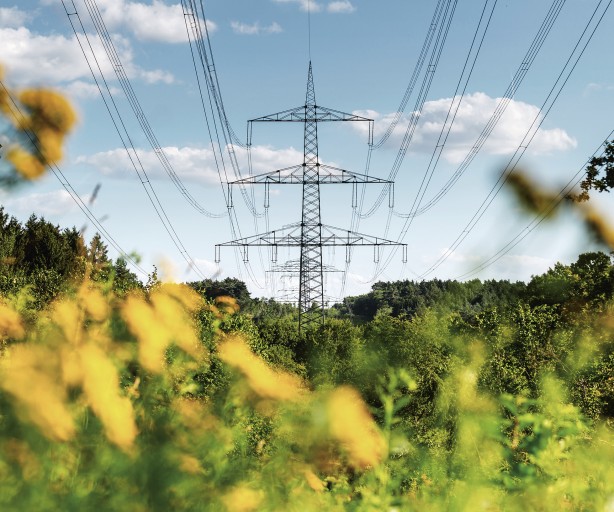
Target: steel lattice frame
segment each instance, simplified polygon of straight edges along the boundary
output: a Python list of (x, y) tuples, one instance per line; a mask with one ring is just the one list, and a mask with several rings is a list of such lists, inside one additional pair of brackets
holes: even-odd
[[(318, 122), (356, 121), (369, 123), (369, 145), (373, 142), (373, 120), (317, 105), (311, 63), (309, 63), (306, 98), (303, 106), (248, 121), (248, 146), (251, 145), (252, 123), (257, 122), (300, 122), (304, 124), (304, 159), (301, 165), (235, 181), (228, 184), (241, 186), (263, 184), (268, 188), (268, 184), (300, 184), (302, 188), (302, 213), (301, 222), (281, 229), (216, 245), (216, 261), (220, 260), (220, 248), (224, 246), (242, 247), (243, 257), (247, 262), (248, 247), (253, 246), (266, 246), (272, 249), (272, 261), (276, 261), (277, 246), (300, 247), (298, 304), (299, 308), (299, 329), (307, 329), (322, 322), (324, 317), (324, 286), (322, 256), (322, 246), (346, 246), (348, 259), (350, 253), (349, 249), (354, 246), (374, 246), (378, 255), (380, 246), (403, 246), (403, 260), (406, 260), (406, 244), (352, 232), (321, 224), (320, 184), (347, 184), (388, 183), (392, 182), (322, 165), (319, 161), (318, 146)], [(268, 207), (268, 193), (265, 193), (265, 207)]]

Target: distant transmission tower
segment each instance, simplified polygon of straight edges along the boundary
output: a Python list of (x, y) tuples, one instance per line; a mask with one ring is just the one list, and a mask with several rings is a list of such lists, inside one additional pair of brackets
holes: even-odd
[(299, 329), (305, 329), (323, 322), (324, 314), (324, 289), (322, 255), (322, 248), (329, 246), (346, 246), (346, 262), (350, 260), (351, 248), (357, 246), (374, 246), (374, 261), (379, 261), (379, 250), (381, 246), (403, 246), (403, 261), (407, 260), (407, 245), (322, 224), (320, 202), (320, 184), (353, 184), (352, 206), (356, 207), (356, 188), (358, 184), (389, 184), (393, 182), (324, 165), (319, 162), (317, 124), (323, 122), (342, 122), (349, 121), (369, 123), (369, 145), (373, 143), (373, 120), (316, 105), (315, 93), (311, 61), (309, 63), (305, 105), (248, 121), (248, 146), (251, 146), (253, 122), (299, 122), (304, 124), (304, 159), (302, 164), (267, 173), (245, 178), (228, 183), (230, 191), (233, 185), (265, 185), (265, 209), (269, 206), (269, 185), (290, 184), (302, 185), (302, 222), (289, 225), (277, 230), (216, 245), (216, 262), (220, 262), (220, 248), (227, 246), (240, 247), (244, 261), (248, 261), (248, 248), (259, 246), (269, 247), (271, 251), (271, 261), (277, 262), (277, 247), (300, 247), (298, 304), (299, 310)]

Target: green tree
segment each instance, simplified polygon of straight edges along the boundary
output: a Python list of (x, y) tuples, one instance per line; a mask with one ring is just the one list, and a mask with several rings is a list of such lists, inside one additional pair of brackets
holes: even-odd
[(589, 192), (592, 188), (598, 192), (609, 192), (614, 186), (614, 141), (610, 141), (605, 143), (604, 151), (602, 156), (591, 158), (586, 169), (586, 175), (580, 186), (582, 191), (575, 199), (581, 201), (585, 201), (589, 199)]

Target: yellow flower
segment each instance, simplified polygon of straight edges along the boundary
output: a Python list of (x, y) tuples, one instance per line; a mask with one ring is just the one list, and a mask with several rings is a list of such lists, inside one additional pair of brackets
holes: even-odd
[(43, 163), (37, 158), (28, 152), (18, 147), (14, 147), (9, 150), (6, 157), (7, 161), (12, 164), (16, 171), (25, 178), (31, 180), (39, 177), (44, 173), (45, 167)]
[(333, 391), (328, 399), (327, 406), (330, 433), (341, 445), (346, 450), (350, 465), (362, 469), (375, 466), (381, 462), (386, 453), (386, 446), (384, 440), (359, 393), (351, 387), (343, 386)]
[(262, 500), (262, 494), (245, 486), (240, 486), (235, 488), (223, 497), (223, 501), (226, 507), (229, 512), (249, 512), (257, 510)]
[(47, 163), (57, 162), (61, 160), (63, 155), (62, 146), (64, 134), (46, 126), (38, 129), (36, 133), (43, 158)]
[(275, 370), (267, 366), (265, 362), (253, 354), (243, 340), (238, 337), (231, 337), (218, 346), (219, 357), (225, 362), (241, 371), (245, 376), (251, 389), (261, 397), (282, 400), (294, 401), (302, 397), (305, 391), (299, 378), (291, 374)]
[(76, 121), (76, 114), (68, 101), (61, 94), (54, 91), (42, 89), (26, 89), (20, 93), (19, 99), (32, 113), (32, 117), (37, 120), (40, 124), (45, 125), (61, 133), (67, 133), (74, 125)]
[(12, 347), (4, 361), (0, 387), (15, 398), (17, 412), (38, 426), (47, 437), (63, 441), (70, 439), (75, 433), (73, 419), (66, 405), (66, 391), (57, 378), (57, 369), (58, 363), (57, 354), (50, 350), (39, 346), (17, 345)]
[(79, 295), (85, 310), (92, 319), (99, 321), (103, 321), (107, 318), (109, 311), (109, 307), (107, 302), (99, 290), (95, 288), (89, 288), (84, 285), (80, 290)]
[(584, 218), (584, 222), (588, 232), (592, 235), (597, 242), (607, 245), (610, 249), (614, 249), (614, 229), (600, 213), (590, 207), (584, 206), (581, 210)]
[(9, 337), (19, 339), (23, 337), (25, 333), (20, 316), (17, 312), (7, 305), (0, 302), (0, 337), (8, 336)]
[(151, 305), (146, 302), (144, 298), (134, 295), (127, 299), (122, 310), (122, 314), (127, 323), (130, 330), (136, 337), (139, 343), (139, 359), (144, 368), (155, 373), (162, 372), (164, 365), (165, 350), (174, 342), (183, 350), (195, 358), (199, 357), (203, 351), (202, 347), (195, 332), (192, 320), (188, 312), (196, 311), (202, 304), (202, 298), (186, 286), (166, 283), (151, 293)]
[(196, 357), (200, 344), (190, 320), (182, 306), (182, 304), (170, 296), (166, 295), (164, 289), (153, 293), (151, 299), (157, 320), (165, 327), (169, 338), (168, 343), (173, 339), (179, 347), (192, 356)]
[(215, 301), (218, 305), (222, 309), (227, 313), (235, 313), (239, 311), (239, 307), (235, 298), (228, 296), (219, 296), (215, 298)]
[(52, 316), (52, 318), (57, 325), (61, 328), (67, 341), (71, 342), (74, 345), (78, 344), (81, 339), (81, 333), (82, 329), (81, 322), (81, 313), (79, 308), (76, 303), (68, 300), (63, 300), (55, 304)]
[(165, 351), (170, 342), (170, 334), (167, 329), (159, 320), (156, 316), (154, 310), (141, 298), (134, 296), (130, 296), (126, 301), (122, 310), (122, 314), (130, 330), (137, 338), (139, 345), (139, 360), (141, 364), (145, 369), (154, 373), (160, 373), (164, 367), (164, 359)]
[(182, 454), (180, 458), (180, 469), (185, 472), (191, 474), (197, 474), (202, 473), (203, 470), (199, 461), (194, 456)]
[(324, 482), (310, 469), (306, 467), (303, 471), (306, 481), (310, 488), (317, 492), (322, 492), (326, 486)]
[(197, 311), (201, 306), (202, 308), (204, 302), (201, 296), (193, 289), (186, 285), (174, 283), (164, 283), (159, 290), (163, 292), (179, 301), (188, 311), (193, 312)]
[(79, 350), (83, 369), (83, 389), (90, 405), (94, 412), (100, 419), (104, 426), (106, 434), (109, 440), (125, 450), (131, 447), (137, 434), (132, 405), (129, 399), (120, 395), (119, 380), (117, 370), (101, 348), (89, 342)]

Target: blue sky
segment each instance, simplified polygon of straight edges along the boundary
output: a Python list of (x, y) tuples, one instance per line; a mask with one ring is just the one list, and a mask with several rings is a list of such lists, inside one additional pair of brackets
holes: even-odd
[[(603, 14), (607, 1), (567, 0), (494, 130), (450, 192), (404, 230), (404, 219), (390, 215), (386, 200), (373, 215), (356, 223), (351, 206), (351, 187), (329, 186), (322, 189), (322, 222), (347, 229), (353, 224), (361, 232), (397, 240), (403, 231), (409, 250), (406, 266), (396, 254), (387, 266), (374, 269), (372, 249), (355, 250), (344, 289), (339, 274), (328, 275), (327, 293), (330, 297), (367, 291), (374, 280), (416, 279), (430, 268), (464, 230), (516, 150), (534, 120), (543, 122), (518, 165), (547, 186), (562, 187), (582, 166), (614, 127), (614, 69), (606, 58), (614, 42), (614, 9), (609, 9), (546, 118), (539, 112), (597, 5)], [(197, 279), (160, 223), (114, 129), (59, 0), (0, 0), (0, 57), (10, 86), (48, 85), (68, 93), (79, 113), (79, 125), (69, 139), (67, 157), (59, 166), (84, 201), (98, 183), (102, 185), (92, 209), (124, 250), (141, 253), (145, 270), (156, 264), (179, 280)], [(412, 137), (395, 179), (395, 210), (409, 212), (451, 105), (461, 105), (424, 198), (424, 204), (443, 187), (470, 151), (511, 83), (552, 3), (548, 1), (458, 0), (450, 28)], [(98, 5), (136, 95), (160, 145), (190, 194), (209, 210), (223, 213), (225, 205), (200, 103), (181, 6), (178, 0), (97, 0)], [(328, 1), (311, 2), (311, 51), (318, 104), (375, 118), (375, 141), (386, 131), (405, 93), (437, 3), (402, 0), (366, 1)], [(246, 120), (303, 104), (308, 62), (308, 2), (301, 0), (204, 1), (221, 92), (232, 129), (245, 140)], [(162, 170), (128, 104), (90, 21), (84, 0), (74, 1), (141, 161), (177, 235), (203, 275), (235, 276), (245, 278), (253, 294), (269, 296), (284, 290), (280, 278), (269, 279), (266, 253), (250, 252), (250, 269), (238, 265), (231, 248), (223, 252), (219, 273), (214, 262), (214, 244), (232, 240), (228, 220), (204, 217), (189, 204)], [(595, 248), (570, 214), (536, 230), (508, 254), (476, 276), (482, 278), (527, 279), (560, 261), (573, 261), (579, 253)], [(496, 198), (465, 240), (426, 278), (457, 278), (495, 253), (530, 222), (503, 191)], [(9, 212), (24, 220), (33, 212), (63, 226), (82, 226), (87, 220), (52, 175), (0, 198)], [(302, 127), (284, 124), (254, 127), (252, 155), (254, 172), (262, 173), (302, 162)], [(368, 151), (365, 127), (333, 124), (319, 126), (320, 157), (323, 162), (363, 173)], [(391, 171), (416, 104), (426, 65), (388, 142), (372, 153), (370, 175), (386, 179)], [(300, 220), (300, 187), (271, 188), (270, 229)], [(484, 5), (493, 15), (464, 94), (451, 103)], [(236, 190), (233, 198), (243, 237), (267, 230), (263, 219), (256, 224)], [(326, 263), (345, 269), (344, 250), (324, 250)], [(382, 188), (371, 184), (365, 193), (364, 212), (374, 204)], [(595, 198), (598, 208), (613, 211), (610, 196)], [(247, 173), (246, 152), (236, 147), (238, 162)], [(257, 208), (262, 209), (263, 189), (253, 191)], [(297, 258), (298, 253), (280, 250), (280, 260)]]

